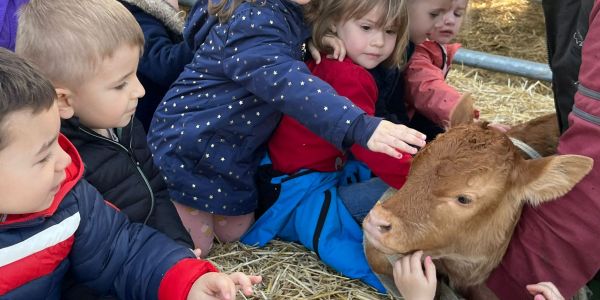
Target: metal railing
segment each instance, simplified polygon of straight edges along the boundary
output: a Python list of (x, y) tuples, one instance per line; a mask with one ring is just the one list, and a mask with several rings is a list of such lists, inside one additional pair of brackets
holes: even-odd
[(541, 63), (504, 56), (491, 54), (462, 48), (460, 48), (455, 55), (453, 64), (463, 64), (467, 66), (480, 68), (500, 72), (526, 77), (538, 80), (552, 82), (552, 72), (548, 65)]

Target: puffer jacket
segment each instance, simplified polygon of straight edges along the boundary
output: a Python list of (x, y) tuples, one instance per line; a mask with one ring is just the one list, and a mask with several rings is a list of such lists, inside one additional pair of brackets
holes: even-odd
[(140, 123), (134, 118), (128, 126), (116, 130), (119, 143), (104, 137), (87, 128), (79, 123), (76, 117), (62, 121), (61, 132), (69, 138), (78, 150), (86, 166), (85, 179), (97, 188), (107, 201), (113, 204), (129, 217), (132, 222), (144, 223), (164, 233), (176, 241), (188, 247), (193, 248), (193, 243), (190, 236), (183, 226), (173, 204), (170, 199), (162, 176), (153, 162), (151, 154), (148, 148), (144, 131)]
[(149, 227), (129, 222), (126, 217), (105, 203), (96, 189), (83, 179), (83, 164), (75, 148), (62, 134), (59, 138), (59, 144), (71, 157), (72, 163), (65, 170), (66, 178), (62, 183), (50, 207), (44, 211), (21, 215), (8, 215), (5, 221), (0, 222), (0, 299), (60, 299), (60, 286), (66, 271), (72, 271), (76, 280), (95, 288), (101, 293), (114, 293), (121, 299), (186, 299), (192, 283), (203, 274), (217, 270), (210, 262), (196, 259), (191, 251)]

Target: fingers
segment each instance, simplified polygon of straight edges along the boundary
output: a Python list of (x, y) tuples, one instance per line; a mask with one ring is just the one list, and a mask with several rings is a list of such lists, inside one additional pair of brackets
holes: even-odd
[(346, 55), (346, 49), (344, 44), (343, 41), (336, 36), (332, 35), (327, 35), (323, 37), (323, 44), (329, 47), (333, 50), (331, 54), (326, 57), (333, 59), (336, 59), (342, 62)]
[(263, 277), (259, 276), (249, 276), (245, 274), (240, 272), (239, 272), (234, 273), (229, 275), (230, 277), (233, 281), (240, 289), (244, 294), (244, 295), (248, 296), (252, 295), (253, 291), (252, 286), (261, 282)]
[(254, 285), (258, 284), (262, 282), (262, 276), (257, 276), (251, 275), (253, 276), (249, 276), (251, 281), (252, 285)]
[(235, 299), (236, 291), (236, 286), (232, 280), (216, 280), (213, 282), (213, 286), (212, 290), (215, 292), (214, 294), (221, 297), (217, 298), (227, 300), (231, 300)]
[(321, 60), (321, 56), (319, 51), (318, 50), (310, 40), (308, 43), (308, 48), (309, 52), (314, 60), (316, 64), (319, 64)]
[(415, 274), (419, 276), (423, 276), (423, 271), (421, 262), (421, 258), (423, 253), (422, 251), (418, 251), (410, 255), (410, 267), (411, 273)]
[(346, 50), (345, 46), (341, 40), (338, 40), (339, 44), (339, 50), (338, 61), (343, 61), (346, 55)]
[(196, 257), (196, 258), (200, 259), (201, 258), (202, 250), (199, 248), (192, 250), (194, 254)]
[(413, 145), (421, 147), (425, 145), (426, 136), (418, 131), (402, 125), (398, 125), (384, 120), (377, 127), (367, 143), (368, 148), (373, 151), (385, 153), (393, 157), (401, 158), (401, 154), (397, 151), (413, 154), (417, 153), (417, 148), (410, 145)]
[(532, 295), (536, 295), (534, 299), (558, 300), (565, 300), (558, 289), (553, 283), (549, 282), (541, 282), (533, 285), (527, 285), (526, 288)]
[(429, 283), (431, 283), (435, 285), (437, 283), (436, 270), (435, 266), (430, 256), (425, 257), (425, 274), (427, 279)]
[(426, 135), (414, 129), (407, 127), (403, 125), (395, 125), (401, 127), (393, 133), (397, 134), (395, 137), (406, 143), (420, 147), (422, 147), (425, 145)]

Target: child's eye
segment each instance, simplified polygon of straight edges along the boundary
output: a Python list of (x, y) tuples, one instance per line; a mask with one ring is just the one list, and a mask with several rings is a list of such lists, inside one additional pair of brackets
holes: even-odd
[(48, 155), (36, 163), (39, 164), (44, 164), (49, 161), (50, 157), (51, 159), (51, 154)]
[(454, 13), (455, 16), (459, 18), (462, 17), (463, 14), (461, 13)]
[(433, 18), (431, 19), (436, 18), (441, 14), (438, 12), (430, 12), (430, 16)]
[(385, 30), (386, 34), (392, 35), (396, 35), (397, 34), (396, 31), (392, 30), (386, 30), (386, 32)]
[(127, 82), (124, 82), (120, 84), (119, 85), (114, 87), (114, 88), (118, 90), (122, 90), (127, 84)]
[(365, 31), (369, 31), (371, 28), (370, 26), (366, 25), (361, 25), (361, 29)]

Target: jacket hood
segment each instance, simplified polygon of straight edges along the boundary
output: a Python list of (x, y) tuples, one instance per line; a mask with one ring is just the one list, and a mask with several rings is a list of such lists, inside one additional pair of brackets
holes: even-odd
[(84, 165), (75, 147), (64, 135), (60, 134), (58, 140), (60, 146), (71, 158), (72, 162), (65, 170), (66, 177), (55, 196), (53, 202), (50, 207), (42, 211), (33, 213), (16, 215), (8, 215), (6, 220), (0, 223), (0, 228), (6, 225), (11, 225), (19, 223), (24, 223), (35, 219), (48, 217), (54, 214), (65, 196), (76, 184), (82, 176), (84, 171)]
[(184, 18), (185, 12), (181, 11), (178, 11), (164, 0), (121, 0), (121, 1), (135, 6), (139, 8), (148, 14), (156, 18), (162, 22), (167, 28), (175, 33), (180, 34), (183, 32)]

